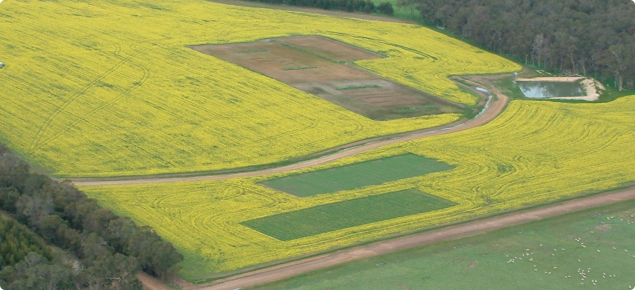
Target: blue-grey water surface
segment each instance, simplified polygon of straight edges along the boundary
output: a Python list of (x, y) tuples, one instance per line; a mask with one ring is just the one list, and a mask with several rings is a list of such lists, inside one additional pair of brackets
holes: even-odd
[(584, 94), (581, 87), (578, 83), (570, 82), (556, 82), (534, 81), (523, 81), (517, 83), (520, 89), (525, 96), (529, 98), (547, 98), (556, 97), (579, 96), (583, 96)]

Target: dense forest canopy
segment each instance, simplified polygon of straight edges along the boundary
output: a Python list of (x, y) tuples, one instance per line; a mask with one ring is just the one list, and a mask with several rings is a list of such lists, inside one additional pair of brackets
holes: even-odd
[(3, 216), (0, 212), (0, 269), (9, 266), (13, 266), (26, 257), (30, 253), (35, 253), (49, 259), (51, 258), (51, 251), (43, 240), (25, 226), (11, 218)]
[(31, 171), (28, 165), (0, 144), (0, 287), (13, 290), (44, 289), (108, 289), (131, 290), (141, 289), (141, 285), (135, 275), (140, 270), (161, 278), (179, 271), (178, 264), (183, 258), (170, 243), (163, 241), (150, 227), (139, 227), (130, 218), (118, 216), (108, 209), (102, 207), (68, 182), (59, 182)]
[(635, 4), (629, 0), (471, 0), (399, 0), (396, 6), (418, 11), (425, 22), (446, 29), (459, 36), (470, 40), (494, 52), (563, 74), (594, 76), (603, 81), (610, 81), (618, 88), (634, 88), (635, 74)]
[[(635, 3), (631, 0), (435, 0), (397, 0), (396, 7), (406, 10), (413, 20), (418, 13), (426, 23), (445, 29), (458, 36), (501, 55), (507, 56), (517, 61), (543, 68), (562, 74), (591, 76), (614, 85), (618, 90), (635, 88)], [(377, 6), (370, 0), (248, 0), (250, 1), (322, 8), (326, 10), (339, 10), (354, 12), (393, 14), (393, 7), (386, 1)]]

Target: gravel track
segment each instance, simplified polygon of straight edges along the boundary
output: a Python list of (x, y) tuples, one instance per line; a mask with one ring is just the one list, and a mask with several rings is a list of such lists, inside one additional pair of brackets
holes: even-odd
[(635, 199), (635, 188), (628, 189), (570, 200), (538, 208), (520, 211), (465, 223), (417, 234), (378, 242), (305, 259), (291, 262), (222, 279), (206, 284), (184, 286), (185, 290), (228, 290), (255, 286), (290, 278), (299, 275), (335, 266), (340, 264), (430, 244), (473, 236), (494, 231), (508, 227), (522, 224), (575, 212)]
[[(108, 178), (69, 178), (76, 186), (97, 186), (120, 185), (147, 184), (168, 183), (190, 181), (219, 180), (225, 179), (251, 177), (287, 172), (325, 164), (344, 158), (349, 157), (382, 147), (399, 143), (458, 132), (474, 128), (488, 123), (497, 117), (504, 109), (509, 101), (508, 97), (494, 90), (498, 97), (489, 97), (484, 108), (478, 116), (435, 128), (431, 128), (412, 132), (374, 138), (367, 140), (355, 142), (329, 150), (314, 154), (319, 157), (283, 166), (236, 173), (219, 173), (211, 172), (207, 174), (203, 173), (181, 174), (155, 175), (132, 177)], [(503, 77), (503, 74), (496, 77)], [(332, 152), (324, 155), (325, 152)]]
[[(552, 205), (507, 214), (451, 226), (408, 236), (396, 238), (278, 265), (229, 277), (205, 284), (196, 285), (180, 280), (180, 286), (186, 290), (227, 290), (244, 288), (282, 280), (306, 273), (361, 259), (399, 251), (424, 245), (467, 237), (489, 232), (512, 226), (602, 206), (635, 199), (635, 188), (634, 188), (571, 200)], [(144, 176), (128, 178), (78, 178), (70, 180), (79, 186), (96, 186), (142, 184), (225, 179), (244, 177), (250, 177), (296, 170), (324, 164), (388, 145), (457, 132), (481, 126), (493, 120), (504, 110), (509, 98), (498, 91), (490, 88), (499, 97), (489, 101), (485, 109), (476, 118), (459, 122), (436, 128), (360, 141), (322, 152), (336, 151), (334, 153), (289, 165), (266, 169), (235, 173), (212, 173), (200, 176), (188, 176), (188, 174), (179, 174), (159, 176)], [(371, 20), (413, 23), (392, 18), (328, 11), (318, 9), (291, 7), (279, 8), (275, 6), (231, 0), (211, 0), (215, 2), (243, 6), (279, 9), (341, 17), (360, 18)], [(166, 290), (171, 288), (144, 273), (138, 273), (138, 277), (146, 290)], [(486, 81), (500, 77), (478, 76), (471, 80)]]

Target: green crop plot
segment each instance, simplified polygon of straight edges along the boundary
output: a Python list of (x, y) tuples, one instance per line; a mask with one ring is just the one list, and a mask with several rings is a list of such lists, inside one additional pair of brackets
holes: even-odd
[(324, 205), (247, 221), (242, 224), (279, 240), (286, 241), (351, 227), (437, 210), (456, 205), (453, 202), (415, 190), (400, 191), (377, 195), (331, 204)]
[(274, 289), (278, 290), (361, 289), (365, 290), (404, 289), (481, 289), (496, 290), (519, 289), (557, 289), (561, 290), (586, 289), (633, 289), (635, 282), (632, 274), (635, 267), (635, 202), (626, 203), (550, 219), (461, 240), (433, 245), (359, 261), (330, 269), (314, 272), (281, 282), (255, 288), (259, 290)]
[(333, 193), (338, 191), (354, 189), (372, 185), (378, 185), (387, 182), (453, 169), (454, 167), (442, 162), (429, 158), (413, 154), (404, 154), (402, 155), (317, 171), (301, 174), (288, 176), (265, 181), (260, 184), (301, 197), (312, 196), (325, 193)]

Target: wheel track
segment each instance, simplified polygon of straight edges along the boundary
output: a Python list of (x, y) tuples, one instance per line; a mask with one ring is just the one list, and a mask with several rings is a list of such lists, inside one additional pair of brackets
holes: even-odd
[(143, 51), (139, 50), (138, 51), (129, 56), (130, 57), (125, 58), (98, 77), (90, 82), (86, 85), (60, 106), (50, 115), (47, 118), (44, 123), (39, 129), (37, 134), (27, 151), (31, 152), (35, 151), (40, 144), (41, 140), (55, 118), (61, 113), (72, 103), (87, 92), (91, 88), (100, 81), (113, 73), (122, 66), (127, 63), (133, 58), (137, 55)]
[(308, 156), (320, 156), (315, 158), (301, 161), (287, 165), (263, 169), (233, 173), (214, 172), (200, 173), (184, 173), (127, 177), (99, 178), (71, 178), (70, 180), (78, 186), (97, 186), (143, 184), (168, 183), (190, 181), (217, 180), (236, 178), (253, 177), (278, 173), (283, 173), (330, 163), (344, 158), (349, 157), (382, 147), (415, 140), (458, 132), (478, 127), (488, 123), (496, 118), (504, 110), (510, 98), (497, 92), (497, 100), (489, 96), (481, 113), (474, 118), (461, 121), (438, 127), (406, 133), (373, 138), (368, 140), (355, 142), (332, 149), (317, 153)]
[(220, 279), (207, 284), (195, 285), (185, 282), (181, 283), (183, 290), (228, 290), (254, 286), (281, 280), (350, 262), (439, 242), (459, 239), (495, 231), (507, 227), (518, 225), (571, 213), (631, 200), (635, 200), (635, 187), (623, 190), (564, 201), (551, 205), (506, 214), (446, 227), (421, 233), (387, 240), (298, 260), (264, 268)]
[(133, 86), (127, 89), (111, 100), (92, 110), (83, 115), (76, 120), (54, 133), (54, 135), (47, 139), (43, 141), (38, 145), (45, 146), (73, 128), (76, 125), (82, 122), (86, 121), (87, 118), (91, 116), (97, 112), (102, 110), (112, 105), (123, 98), (130, 95), (133, 91), (142, 86), (150, 77), (150, 73), (149, 69), (138, 65), (134, 65), (141, 70), (143, 75)]

